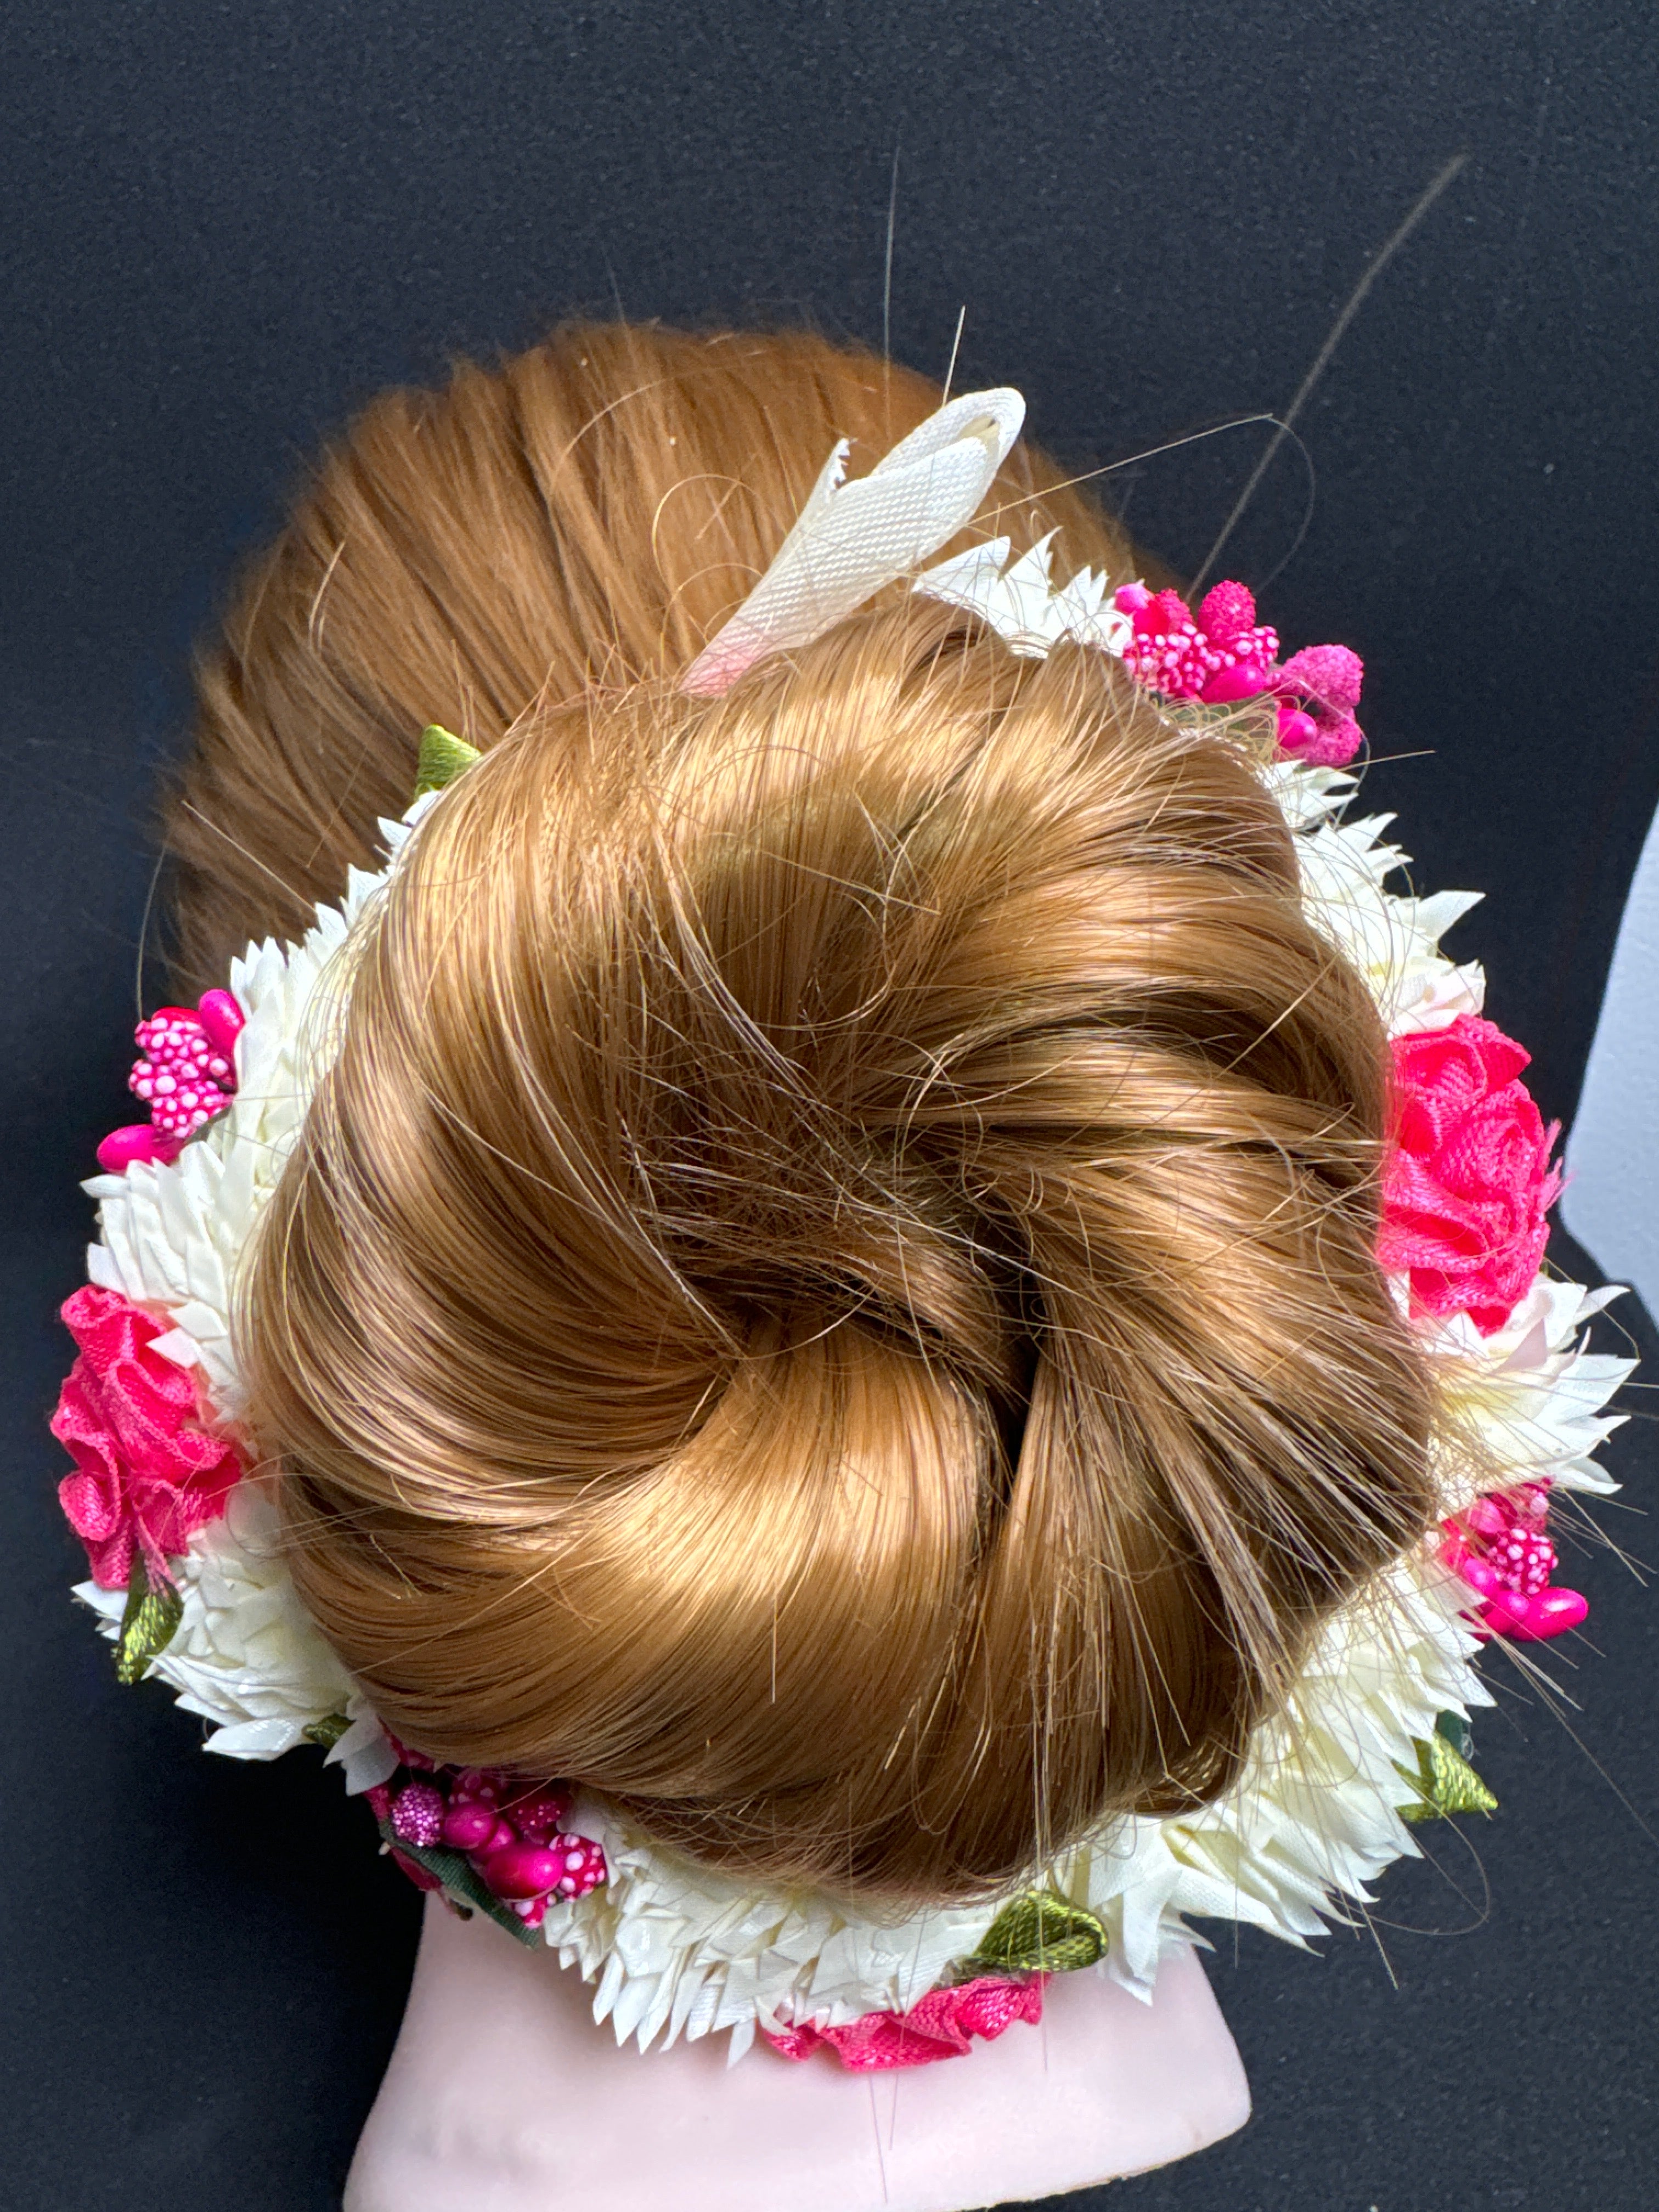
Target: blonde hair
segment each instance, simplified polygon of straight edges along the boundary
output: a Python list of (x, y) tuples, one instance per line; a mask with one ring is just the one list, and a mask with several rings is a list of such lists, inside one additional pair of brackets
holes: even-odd
[[(581, 330), (435, 398), (383, 400), (329, 461), (204, 667), (199, 750), (179, 799), (183, 945), (204, 960), (277, 895), (215, 854), (239, 848), (289, 884), (352, 856), (367, 807), (400, 805), (418, 723), (447, 713), (490, 748), (423, 823), (358, 948), (343, 1040), (258, 1236), (241, 1318), (256, 1438), (282, 1468), (295, 1573), (307, 1603), (391, 1728), (436, 1759), (576, 1778), (609, 1793), (666, 1843), (770, 1875), (901, 1898), (960, 1896), (1009, 1880), (1112, 1809), (1177, 1810), (1224, 1787), (1324, 1618), (1431, 1517), (1428, 1382), (1374, 1257), (1386, 1048), (1365, 988), (1304, 919), (1290, 836), (1237, 741), (1172, 729), (1101, 654), (1022, 660), (958, 613), (898, 595), (708, 702), (675, 690), (682, 668), (773, 550), (836, 434), (886, 440), (884, 365), (817, 342)], [(1067, 500), (1030, 459), (1000, 491), (1026, 538)], [(929, 410), (932, 387), (893, 374), (893, 436)], [(1068, 550), (1123, 566), (1098, 520)]]

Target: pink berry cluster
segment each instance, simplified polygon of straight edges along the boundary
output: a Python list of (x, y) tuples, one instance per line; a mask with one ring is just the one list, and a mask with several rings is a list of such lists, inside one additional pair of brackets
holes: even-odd
[[(562, 1832), (559, 1824), (569, 1808), (569, 1794), (550, 1785), (529, 1784), (500, 1771), (471, 1769), (457, 1772), (430, 1768), (398, 1785), (384, 1785), (368, 1793), (378, 1817), (398, 1842), (422, 1850), (445, 1848), (462, 1854), (492, 1894), (530, 1927), (539, 1925), (551, 1901), (582, 1897), (608, 1880), (608, 1870), (601, 1846), (586, 1838)], [(430, 1885), (434, 1877), (394, 1849), (393, 1854), (423, 1887)]]
[(1588, 1601), (1578, 1593), (1551, 1583), (1559, 1557), (1547, 1534), (1549, 1499), (1547, 1477), (1507, 1491), (1486, 1494), (1460, 1515), (1443, 1523), (1440, 1556), (1480, 1597), (1477, 1616), (1483, 1632), (1517, 1641), (1540, 1641), (1577, 1626), (1588, 1614)]
[(246, 1018), (230, 992), (220, 989), (206, 993), (195, 1010), (167, 1006), (139, 1024), (134, 1035), (141, 1054), (129, 1079), (129, 1088), (149, 1107), (149, 1122), (117, 1129), (99, 1147), (100, 1164), (111, 1172), (120, 1172), (135, 1161), (169, 1161), (176, 1157), (189, 1138), (229, 1107), (236, 1090), (235, 1046)]
[(1115, 605), (1132, 618), (1133, 636), (1124, 653), (1125, 664), (1139, 682), (1166, 696), (1198, 698), (1216, 704), (1256, 696), (1266, 689), (1279, 649), (1278, 634), (1270, 627), (1256, 625), (1254, 597), (1244, 585), (1224, 580), (1206, 593), (1195, 618), (1176, 592), (1170, 589), (1154, 594), (1139, 583), (1122, 587), (1115, 594)]
[(135, 1036), (142, 1054), (129, 1080), (129, 1089), (149, 1105), (152, 1124), (179, 1144), (228, 1106), (235, 1086), (232, 1056), (220, 1050), (198, 1015), (167, 1007), (139, 1024)]
[(1279, 641), (1274, 629), (1257, 623), (1254, 595), (1242, 582), (1224, 580), (1206, 592), (1195, 617), (1173, 589), (1153, 593), (1139, 582), (1118, 589), (1114, 605), (1131, 619), (1132, 633), (1122, 658), (1135, 680), (1162, 696), (1219, 705), (1270, 694), (1276, 701), (1278, 742), (1282, 750), (1322, 766), (1345, 766), (1358, 750), (1364, 736), (1352, 714), (1360, 696), (1363, 663), (1349, 648), (1331, 645), (1304, 648), (1282, 666), (1276, 665)]

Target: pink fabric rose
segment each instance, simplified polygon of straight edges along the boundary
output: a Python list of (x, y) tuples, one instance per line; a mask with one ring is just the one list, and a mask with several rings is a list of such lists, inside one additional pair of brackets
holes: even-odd
[(191, 1530), (218, 1516), (241, 1468), (233, 1447), (200, 1426), (196, 1386), (187, 1371), (151, 1348), (161, 1326), (111, 1291), (88, 1285), (65, 1302), (61, 1315), (80, 1347), (50, 1426), (76, 1462), (76, 1471), (60, 1482), (58, 1497), (70, 1523), (86, 1546), (94, 1581), (103, 1589), (125, 1589), (131, 1579), (135, 1547), (141, 1547), (152, 1580), (171, 1581), (167, 1556), (184, 1552)]
[(1546, 1127), (1519, 1075), (1530, 1056), (1489, 1021), (1465, 1014), (1443, 1029), (1395, 1039), (1394, 1143), (1385, 1170), (1379, 1255), (1385, 1268), (1409, 1273), (1413, 1306), (1437, 1319), (1466, 1312), (1483, 1335), (1502, 1328), (1538, 1273), (1547, 1235), (1547, 1213), (1561, 1185), (1548, 1162), (1559, 1124)]
[(973, 2035), (993, 2040), (1017, 2021), (1036, 2024), (1042, 2019), (1042, 1975), (1022, 1984), (985, 1977), (957, 1987), (933, 1990), (904, 2014), (885, 2010), (867, 2014), (844, 2026), (818, 2028), (809, 2024), (768, 2034), (768, 2039), (784, 2057), (804, 2061), (822, 2045), (833, 2049), (846, 2069), (870, 2071), (915, 2067), (968, 2053)]

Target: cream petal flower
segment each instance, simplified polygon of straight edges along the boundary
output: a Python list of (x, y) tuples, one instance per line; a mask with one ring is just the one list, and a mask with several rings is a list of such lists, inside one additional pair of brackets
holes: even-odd
[(914, 591), (979, 615), (1018, 655), (1043, 658), (1058, 643), (1066, 639), (1121, 656), (1133, 629), (1129, 617), (1107, 601), (1108, 579), (1085, 568), (1057, 588), (1051, 580), (1052, 531), (1017, 560), (1010, 562), (1012, 541), (1006, 537), (975, 545), (921, 574)]
[[(183, 1613), (174, 1637), (145, 1671), (174, 1687), (180, 1706), (213, 1723), (206, 1747), (230, 1757), (271, 1759), (311, 1739), (307, 1732), (336, 1716), (356, 1717), (347, 1764), (349, 1787), (366, 1788), (395, 1771), (396, 1757), (354, 1682), (306, 1612), (283, 1555), (277, 1509), (258, 1484), (245, 1480), (233, 1491), (225, 1516), (193, 1532), (187, 1552), (173, 1563)], [(76, 1592), (99, 1613), (101, 1629), (112, 1639), (118, 1636), (126, 1595), (84, 1583)]]
[(1454, 1316), (1430, 1339), (1430, 1349), (1443, 1364), (1446, 1394), (1457, 1418), (1477, 1438), (1480, 1453), (1449, 1460), (1443, 1470), (1448, 1513), (1461, 1510), (1493, 1485), (1493, 1467), (1501, 1471), (1498, 1486), (1547, 1478), (1563, 1489), (1609, 1495), (1618, 1487), (1595, 1463), (1593, 1454), (1628, 1417), (1603, 1411), (1637, 1365), (1635, 1359), (1589, 1351), (1583, 1326), (1621, 1291), (1614, 1285), (1591, 1292), (1580, 1285), (1540, 1277), (1503, 1329), (1483, 1340), (1463, 1316)]
[(1395, 896), (1383, 888), (1385, 878), (1407, 862), (1401, 850), (1380, 840), (1392, 817), (1384, 814), (1349, 822), (1326, 813), (1297, 836), (1304, 897), (1310, 916), (1370, 984), (1390, 1036), (1445, 1026), (1460, 1013), (1478, 1013), (1484, 1000), (1485, 978), (1478, 964), (1456, 967), (1439, 952), (1439, 939), (1480, 899), (1478, 893), (1447, 892), (1420, 899)]

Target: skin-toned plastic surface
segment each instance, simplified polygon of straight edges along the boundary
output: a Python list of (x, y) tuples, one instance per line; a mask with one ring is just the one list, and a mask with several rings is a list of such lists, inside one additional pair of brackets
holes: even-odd
[(577, 1978), (479, 1919), (465, 1923), (428, 1900), (417, 1967), (399, 2041), (351, 2169), (343, 2212), (744, 2212), (744, 2207), (787, 2206), (790, 2212), (950, 2212), (1073, 2191), (1182, 2158), (1235, 2131), (1249, 2116), (1249, 2095), (1240, 2058), (1195, 1955), (1185, 1951), (1164, 1961), (1150, 2007), (1093, 1971), (1057, 1977), (1048, 1984), (1041, 2027), (1018, 2026), (966, 2057), (875, 2076), (848, 2073), (827, 2051), (793, 2063), (761, 2046), (728, 2069), (724, 2036), (644, 2055), (592, 2021), (591, 1994)]

